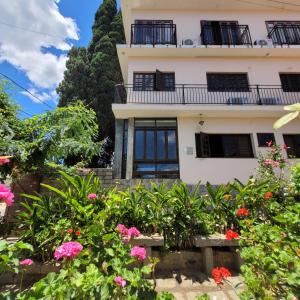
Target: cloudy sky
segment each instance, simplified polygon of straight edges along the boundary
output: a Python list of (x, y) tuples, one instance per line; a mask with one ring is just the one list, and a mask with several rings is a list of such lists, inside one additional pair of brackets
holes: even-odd
[[(36, 96), (51, 107), (55, 107), (57, 100), (57, 96), (55, 89), (62, 79), (66, 61), (67, 52), (72, 45), (87, 45), (91, 37), (91, 27), (93, 23), (94, 15), (102, 0), (0, 0), (0, 72), (8, 76), (31, 92), (33, 96), (30, 96), (15, 85), (10, 92), (12, 97), (21, 105), (23, 110), (30, 114), (40, 113), (50, 108), (40, 103), (34, 96)], [(4, 78), (0, 74), (0, 79)], [(26, 116), (23, 112), (22, 117)]]

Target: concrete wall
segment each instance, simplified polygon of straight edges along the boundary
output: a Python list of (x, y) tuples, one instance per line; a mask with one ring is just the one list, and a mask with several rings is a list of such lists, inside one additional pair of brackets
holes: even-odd
[[(202, 131), (206, 133), (233, 133), (240, 134), (244, 133), (251, 134), (254, 153), (256, 157), (260, 152), (264, 152), (267, 148), (259, 148), (258, 145), (256, 133), (267, 133), (274, 132), (272, 126), (276, 119), (249, 118), (239, 119), (238, 118), (232, 119), (228, 118), (226, 119), (202, 118), (205, 122), (203, 126), (198, 125), (200, 118), (178, 118), (179, 159), (180, 165), (180, 179), (189, 184), (195, 184), (200, 181), (203, 183), (209, 182), (216, 185), (226, 183), (237, 178), (245, 183), (250, 175), (254, 173), (257, 166), (257, 158), (196, 158), (195, 133)], [(300, 133), (300, 120), (298, 119), (277, 132), (275, 132), (275, 139), (277, 144), (284, 145), (282, 133)], [(186, 154), (186, 147), (193, 147), (193, 155)]]
[(137, 10), (132, 12), (132, 18), (131, 23), (133, 24), (136, 19), (165, 20), (173, 20), (173, 23), (177, 25), (178, 39), (178, 43), (186, 39), (191, 39), (198, 42), (200, 41), (200, 21), (203, 20), (219, 21), (223, 20), (228, 21), (239, 21), (239, 25), (249, 25), (251, 35), (254, 42), (257, 39), (266, 39), (268, 34), (265, 22), (267, 21), (282, 20), (286, 21), (288, 20), (295, 21), (300, 20), (300, 13), (291, 10), (287, 11), (283, 11), (279, 10), (275, 12), (270, 12), (254, 10), (246, 11), (237, 10), (233, 11), (211, 10), (202, 10), (194, 11), (186, 10), (180, 11), (170, 10), (166, 11), (160, 10), (137, 11)]

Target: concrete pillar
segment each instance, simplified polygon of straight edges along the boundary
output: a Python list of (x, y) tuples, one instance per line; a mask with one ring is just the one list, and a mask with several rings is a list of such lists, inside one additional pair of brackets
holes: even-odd
[(231, 252), (233, 256), (233, 261), (234, 267), (236, 271), (240, 272), (240, 268), (243, 263), (243, 261), (240, 255), (240, 251), (239, 247), (230, 247)]
[(132, 179), (133, 173), (133, 165), (134, 139), (134, 118), (129, 118), (128, 121), (128, 138), (127, 157), (127, 164), (126, 175), (126, 179)]
[(206, 275), (211, 276), (212, 271), (214, 267), (214, 260), (212, 247), (205, 247), (203, 248), (202, 249), (203, 259), (203, 263), (204, 271)]
[(123, 143), (123, 134), (124, 124), (124, 120), (120, 119), (116, 119), (115, 122), (115, 145), (114, 154), (113, 173), (113, 177), (117, 179), (121, 179), (122, 171), (122, 163)]

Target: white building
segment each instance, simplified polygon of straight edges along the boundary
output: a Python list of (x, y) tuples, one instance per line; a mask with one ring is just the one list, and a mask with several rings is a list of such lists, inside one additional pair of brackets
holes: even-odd
[(190, 184), (209, 181), (213, 184), (225, 183), (236, 178), (245, 181), (254, 172), (259, 152), (264, 151), (268, 140), (272, 140), (279, 144), (286, 144), (290, 147), (288, 155), (300, 157), (300, 120), (297, 119), (279, 131), (274, 131), (273, 123), (284, 114), (283, 109), (285, 105), (300, 102), (300, 8), (299, 0), (280, 1), (260, 0), (239, 1), (235, 0), (120, 0), (126, 37), (126, 44), (117, 46), (124, 84), (116, 86), (116, 97), (113, 109), (116, 121), (115, 178), (179, 178)]

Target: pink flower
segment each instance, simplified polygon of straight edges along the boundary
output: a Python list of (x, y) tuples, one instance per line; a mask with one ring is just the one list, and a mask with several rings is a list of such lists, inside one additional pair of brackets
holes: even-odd
[(141, 261), (145, 260), (146, 256), (146, 251), (144, 247), (134, 246), (131, 250), (130, 256), (131, 254), (131, 256), (136, 258), (140, 261)]
[(76, 257), (82, 251), (83, 247), (80, 243), (76, 242), (68, 242), (64, 243), (60, 246), (56, 248), (54, 255), (54, 258), (57, 260), (64, 258), (70, 259)]
[(30, 259), (25, 259), (21, 261), (20, 264), (20, 265), (25, 266), (29, 266), (33, 264), (33, 261)]
[(128, 230), (125, 225), (121, 224), (118, 224), (116, 228), (117, 231), (123, 236), (127, 236), (128, 234)]
[(132, 227), (128, 229), (128, 235), (130, 238), (133, 237), (139, 237), (141, 234), (139, 230), (135, 227)]
[(286, 144), (284, 144), (283, 149), (287, 151), (287, 150), (291, 148)]
[(273, 167), (279, 167), (280, 165), (281, 164), (277, 161), (273, 161)]
[(7, 206), (11, 206), (14, 202), (14, 195), (11, 191), (11, 189), (2, 184), (0, 184), (0, 201), (1, 201), (5, 202)]
[(10, 156), (0, 156), (0, 165), (4, 165), (9, 163), (10, 161)]
[(94, 193), (92, 193), (88, 195), (88, 199), (91, 200), (95, 200), (97, 197), (98, 196)]
[(273, 143), (272, 139), (271, 141), (266, 142), (266, 143), (268, 147), (272, 147)]
[(125, 287), (127, 283), (126, 284), (126, 280), (125, 280), (120, 276), (116, 276), (114, 280), (116, 285), (121, 287), (123, 288)]
[(270, 159), (266, 159), (264, 162), (265, 165), (268, 166), (273, 164), (273, 160)]

